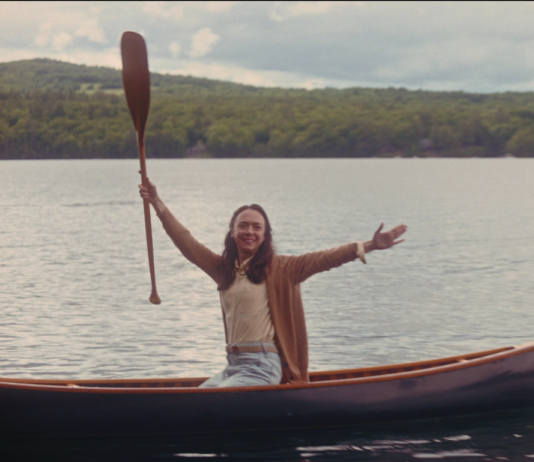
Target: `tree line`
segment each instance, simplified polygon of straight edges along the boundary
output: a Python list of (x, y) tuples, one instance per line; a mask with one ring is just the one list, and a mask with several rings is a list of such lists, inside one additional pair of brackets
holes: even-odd
[[(147, 156), (152, 157), (360, 157), (390, 156), (494, 157), (508, 155), (534, 157), (534, 93), (471, 94), (462, 92), (439, 92), (362, 88), (313, 90), (262, 88), (189, 77), (152, 74), (152, 104), (146, 132)], [(81, 66), (49, 60), (30, 60), (0, 65), (0, 159), (79, 158), (124, 158), (137, 156), (135, 133), (121, 88), (120, 72), (112, 69)]]

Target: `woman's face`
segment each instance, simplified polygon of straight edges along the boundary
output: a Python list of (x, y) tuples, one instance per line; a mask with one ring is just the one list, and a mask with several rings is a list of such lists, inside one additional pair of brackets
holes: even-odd
[(265, 221), (261, 213), (253, 209), (246, 209), (239, 214), (236, 218), (231, 234), (235, 241), (237, 246), (240, 263), (251, 257), (254, 256), (265, 239)]

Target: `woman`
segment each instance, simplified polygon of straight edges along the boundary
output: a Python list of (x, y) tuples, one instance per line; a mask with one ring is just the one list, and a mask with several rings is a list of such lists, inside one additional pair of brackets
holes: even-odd
[(365, 254), (373, 250), (389, 248), (404, 241), (398, 239), (408, 228), (404, 225), (400, 225), (387, 232), (382, 232), (382, 223), (370, 241), (349, 243), (332, 249), (308, 253), (300, 256), (276, 255), (273, 249), (271, 227), (265, 211), (257, 204), (241, 207), (233, 214), (225, 240), (225, 248), (222, 255), (216, 254), (195, 239), (191, 234), (171, 213), (159, 197), (155, 185), (148, 181), (148, 188), (139, 185), (141, 198), (150, 200), (167, 233), (185, 257), (204, 271), (217, 283), (220, 294), (227, 345), (228, 366), (220, 373), (203, 383), (202, 387), (226, 387), (308, 382), (308, 346), (300, 284), (313, 274), (331, 269), (358, 258), (365, 264)]

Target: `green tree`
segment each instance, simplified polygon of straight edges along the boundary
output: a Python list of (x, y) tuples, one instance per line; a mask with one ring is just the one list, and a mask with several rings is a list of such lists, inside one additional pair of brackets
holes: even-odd
[(515, 156), (520, 157), (534, 157), (534, 127), (530, 128), (525, 128), (518, 131), (513, 135), (506, 145), (506, 150)]

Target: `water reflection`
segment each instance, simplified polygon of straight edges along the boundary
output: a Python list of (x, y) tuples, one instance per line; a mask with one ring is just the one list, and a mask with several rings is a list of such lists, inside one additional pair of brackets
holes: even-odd
[(311, 431), (296, 431), (280, 433), (207, 435), (180, 437), (87, 440), (15, 441), (1, 443), (2, 451), (10, 460), (101, 461), (180, 460), (269, 461), (291, 462), (348, 461), (399, 461), (435, 459), (461, 461), (476, 458), (480, 460), (526, 460), (534, 458), (534, 408), (518, 411), (386, 425), (371, 425), (364, 428), (345, 428)]

